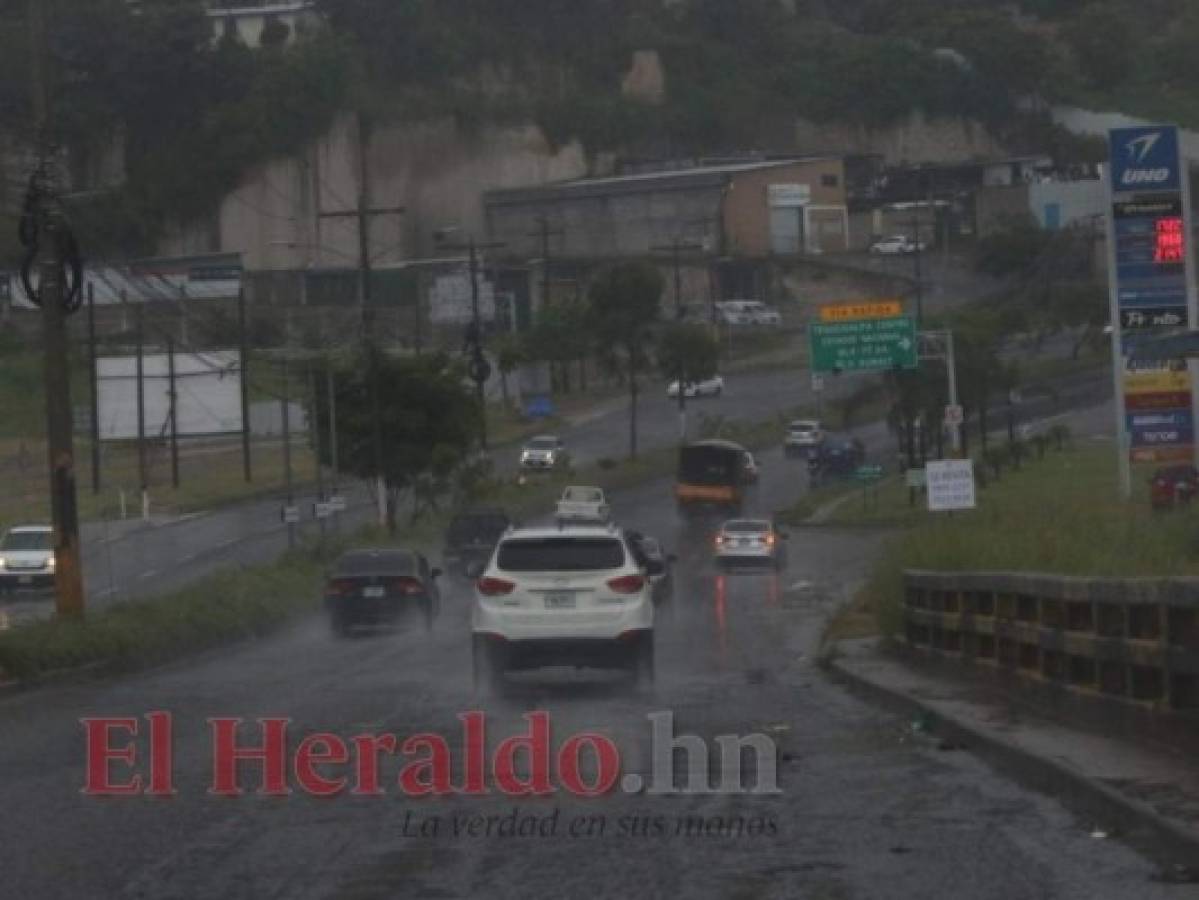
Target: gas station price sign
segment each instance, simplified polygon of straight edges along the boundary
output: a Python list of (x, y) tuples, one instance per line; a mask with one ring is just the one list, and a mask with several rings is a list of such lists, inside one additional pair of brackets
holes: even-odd
[(1186, 273), (1186, 235), (1180, 195), (1176, 193), (1169, 195), (1144, 195), (1114, 204), (1115, 261), (1119, 288), (1119, 306), (1121, 310), (1161, 311), (1172, 308), (1185, 315), (1187, 300)]
[(1171, 216), (1158, 219), (1156, 223), (1154, 262), (1160, 264), (1185, 264), (1185, 255), (1184, 224), (1181, 216), (1176, 217)]

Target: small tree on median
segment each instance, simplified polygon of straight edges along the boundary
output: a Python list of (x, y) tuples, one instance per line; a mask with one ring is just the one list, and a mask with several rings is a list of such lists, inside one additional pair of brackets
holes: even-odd
[[(394, 359), (381, 354), (378, 361), (380, 432), (382, 443), (383, 478), (388, 494), (388, 527), (394, 534), (399, 494), (406, 489), (446, 484), (451, 470), (464, 463), (478, 431), (479, 409), (460, 367), (442, 353), (412, 358)], [(371, 365), (363, 355), (336, 370), (336, 430), (339, 446), (339, 467), (345, 472), (364, 479), (375, 477), (374, 424), (370, 385)], [(328, 434), (329, 408), (325, 392), (319, 392), (315, 411), (319, 435)], [(331, 464), (330, 447), (322, 440), (321, 463)], [(420, 499), (428, 506), (431, 500), (424, 495)]]
[(596, 339), (607, 351), (610, 364), (623, 373), (627, 380), (630, 398), (630, 459), (637, 456), (637, 410), (638, 376), (648, 365), (648, 348), (650, 328), (659, 315), (663, 281), (657, 269), (646, 262), (617, 264), (603, 271), (592, 285), (588, 295), (590, 317)]
[(663, 376), (671, 380), (678, 379), (684, 383), (701, 381), (716, 375), (719, 361), (719, 344), (706, 326), (692, 323), (673, 323), (665, 328), (658, 339), (656, 351), (658, 367)]

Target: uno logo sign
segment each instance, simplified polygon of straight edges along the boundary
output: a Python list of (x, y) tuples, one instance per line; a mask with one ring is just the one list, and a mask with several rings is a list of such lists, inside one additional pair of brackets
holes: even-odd
[(1171, 175), (1171, 170), (1167, 168), (1159, 168), (1157, 169), (1130, 169), (1125, 171), (1121, 180), (1122, 185), (1128, 187), (1147, 185), (1155, 185), (1163, 183), (1169, 180)]
[(1169, 126), (1118, 128), (1110, 132), (1110, 153), (1114, 189), (1118, 191), (1157, 190), (1176, 190), (1180, 188), (1180, 174), (1179, 143), (1177, 129)]

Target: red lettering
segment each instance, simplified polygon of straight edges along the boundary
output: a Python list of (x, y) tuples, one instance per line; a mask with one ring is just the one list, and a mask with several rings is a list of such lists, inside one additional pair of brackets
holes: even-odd
[(463, 794), (482, 795), (487, 793), (485, 781), (485, 714), (481, 711), (470, 711), (458, 716), (464, 727), (464, 751), (465, 765)]
[[(614, 742), (602, 735), (593, 733), (583, 733), (572, 737), (561, 746), (558, 756), (559, 780), (566, 789), (577, 796), (588, 798), (599, 797), (611, 791), (617, 781), (620, 771), (620, 753)], [(596, 773), (590, 785), (584, 783), (580, 773), (580, 757), (584, 747), (590, 747), (595, 755)]]
[(150, 796), (161, 797), (173, 796), (176, 792), (173, 782), (173, 734), (172, 717), (169, 712), (151, 712), (146, 717), (150, 724), (150, 785), (147, 792)]
[[(506, 738), (496, 749), (494, 760), (494, 776), (496, 784), (504, 794), (511, 796), (543, 795), (553, 793), (549, 775), (549, 745), (550, 729), (548, 713), (540, 711), (527, 714), (523, 717), (529, 724), (528, 734)], [(517, 755), (521, 750), (525, 751), (529, 764), (529, 777), (523, 780), (517, 777), (515, 770)]]
[(397, 748), (397, 740), (394, 734), (387, 734), (379, 736), (364, 734), (353, 737), (352, 742), (355, 748), (356, 762), (355, 786), (351, 793), (358, 795), (367, 795), (374, 796), (383, 794), (379, 781), (378, 753), (383, 752), (394, 755)]
[(429, 733), (422, 733), (410, 737), (404, 741), (400, 751), (406, 755), (412, 755), (421, 750), (428, 750), (427, 758), (413, 761), (404, 766), (399, 775), (400, 788), (409, 796), (443, 795), (451, 793), (453, 789), (450, 782), (451, 766), (449, 746), (442, 736)]
[(315, 770), (318, 765), (343, 765), (349, 761), (349, 754), (347, 745), (339, 736), (328, 733), (319, 733), (306, 737), (297, 748), (294, 766), (296, 777), (302, 788), (310, 795), (320, 797), (332, 797), (344, 791), (348, 780), (345, 776), (331, 779), (323, 776)]
[(239, 718), (213, 718), (208, 720), (212, 732), (213, 746), (213, 782), (208, 792), (220, 796), (236, 797), (243, 794), (237, 778), (237, 761), (242, 760), (257, 760), (262, 762), (264, 772), (263, 783), (258, 793), (268, 796), (282, 796), (291, 793), (286, 783), (286, 731), (291, 719), (281, 718), (258, 719), (263, 733), (263, 744), (257, 748), (238, 747), (236, 743), (238, 727), (243, 720)]
[(134, 717), (124, 718), (84, 718), (80, 720), (85, 730), (86, 740), (86, 777), (83, 793), (95, 796), (126, 796), (140, 794), (143, 779), (136, 773), (129, 781), (119, 784), (110, 780), (110, 761), (115, 760), (132, 767), (136, 760), (136, 746), (131, 742), (121, 749), (111, 747), (110, 738), (113, 732), (119, 730), (127, 732), (132, 738), (138, 734), (138, 722)]

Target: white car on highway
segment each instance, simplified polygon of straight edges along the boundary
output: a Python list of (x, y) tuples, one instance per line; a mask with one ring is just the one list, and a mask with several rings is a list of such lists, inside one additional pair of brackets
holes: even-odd
[(556, 506), (555, 517), (558, 524), (574, 522), (595, 523), (605, 523), (610, 519), (611, 511), (601, 488), (592, 486), (570, 486), (565, 488), (561, 497)]
[(820, 421), (808, 419), (799, 419), (789, 423), (784, 439), (784, 453), (788, 456), (810, 453), (814, 450), (818, 450), (824, 441), (825, 436)]
[(720, 324), (732, 326), (755, 325), (777, 326), (782, 323), (781, 314), (775, 309), (758, 300), (729, 300), (714, 303), (716, 321)]
[(723, 566), (738, 564), (767, 564), (777, 569), (782, 567), (785, 561), (785, 541), (789, 535), (777, 530), (769, 520), (759, 519), (734, 519), (724, 522), (714, 539), (714, 551), (717, 564)]
[[(706, 396), (721, 396), (724, 389), (724, 383), (721, 376), (715, 375), (710, 378), (687, 383), (684, 388), (684, 395), (687, 399)], [(668, 398), (677, 398), (679, 393), (679, 381), (675, 380), (668, 385), (667, 394)]]
[(0, 539), (0, 592), (24, 590), (53, 589), (55, 576), (55, 557), (53, 547), (53, 529), (47, 525), (27, 525), (10, 528)]
[(906, 255), (925, 250), (923, 242), (916, 241), (904, 235), (892, 235), (880, 239), (871, 244), (869, 252), (875, 255)]
[(554, 666), (624, 668), (641, 684), (652, 683), (654, 672), (654, 608), (652, 579), (659, 574), (657, 561), (639, 562), (625, 535), (613, 526), (578, 526), (565, 529), (529, 528), (510, 530), (501, 539), (489, 564), (475, 583), (472, 628), (474, 682), (480, 693), (489, 693), (501, 686), (506, 671)]

